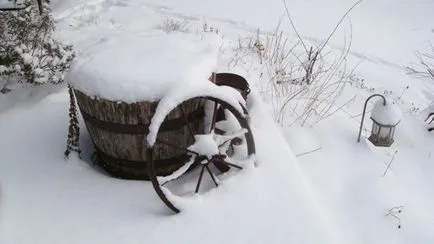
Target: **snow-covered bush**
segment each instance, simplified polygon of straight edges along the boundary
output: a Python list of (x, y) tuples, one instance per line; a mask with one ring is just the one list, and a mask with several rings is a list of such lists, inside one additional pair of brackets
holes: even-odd
[(26, 0), (25, 3), (26, 8), (20, 11), (0, 12), (0, 83), (6, 84), (16, 82), (23, 82), (36, 85), (49, 83), (54, 84), (58, 84), (64, 81), (64, 74), (70, 66), (71, 61), (74, 57), (74, 53), (71, 46), (63, 44), (55, 39), (53, 35), (55, 27), (51, 12), (47, 1), (43, 1), (43, 13), (40, 14), (37, 4), (31, 0)]

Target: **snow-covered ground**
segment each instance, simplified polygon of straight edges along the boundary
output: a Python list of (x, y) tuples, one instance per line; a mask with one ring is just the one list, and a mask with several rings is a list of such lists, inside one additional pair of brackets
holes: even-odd
[[(331, 116), (313, 125), (279, 125), (273, 122), (272, 102), (262, 89), (268, 79), (260, 76), (261, 71), (257, 61), (228, 66), (239, 38), (255, 36), (257, 28), (263, 33), (272, 33), (283, 15), (282, 29), (295, 39), (285, 15), (283, 1), (237, 0), (204, 1), (196, 0), (142, 0), (52, 0), (59, 38), (73, 44), (79, 55), (84, 55), (108, 40), (128, 34), (161, 32), (167, 19), (184, 21), (189, 32), (203, 32), (203, 24), (217, 28), (225, 44), (218, 70), (236, 72), (246, 77), (252, 84), (250, 115), (257, 149), (258, 167), (232, 179), (214, 191), (192, 203), (179, 215), (171, 215), (160, 201), (149, 182), (129, 181), (113, 179), (88, 163), (92, 152), (91, 141), (84, 127), (81, 140), (83, 159), (72, 157), (66, 162), (63, 157), (68, 121), (68, 96), (64, 89), (52, 89), (50, 96), (39, 92), (20, 94), (12, 92), (0, 97), (0, 243), (164, 243), (380, 243), (434, 243), (434, 154), (434, 134), (429, 134), (423, 122), (430, 106), (433, 111), (434, 83), (406, 75), (404, 66), (416, 61), (413, 51), (426, 48), (428, 41), (434, 39), (434, 1), (364, 1), (354, 9), (330, 42), (330, 50), (339, 50), (344, 44), (344, 36), (352, 29), (352, 47), (348, 57), (349, 66), (357, 66), (352, 84), (345, 89), (336, 108), (352, 97), (351, 101)], [(356, 142), (363, 102), (372, 92), (385, 93), (400, 106), (404, 117), (396, 129), (395, 142), (390, 148), (376, 148), (366, 140), (371, 124), (367, 117), (360, 144)], [(324, 39), (353, 2), (340, 0), (287, 0), (288, 7), (301, 35), (312, 42)]]

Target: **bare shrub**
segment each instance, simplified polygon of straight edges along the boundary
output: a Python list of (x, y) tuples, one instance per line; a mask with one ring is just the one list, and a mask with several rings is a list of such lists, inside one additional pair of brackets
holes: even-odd
[[(246, 37), (243, 38), (239, 37), (237, 42), (232, 51), (234, 54), (231, 58), (228, 63), (228, 68), (231, 69), (236, 67), (243, 68), (247, 71), (251, 70), (254, 67), (259, 67), (263, 66), (263, 61), (264, 45), (259, 36), (259, 30), (257, 30), (257, 34)], [(262, 77), (262, 72), (260, 76)]]
[(422, 78), (426, 78), (433, 79), (434, 81), (434, 47), (430, 41), (430, 46), (431, 50), (426, 52), (422, 52), (418, 51), (415, 54), (418, 60), (418, 64), (406, 67), (408, 74)]
[[(416, 56), (418, 59), (418, 64), (407, 67), (407, 70), (408, 74), (419, 78), (434, 80), (434, 47), (432, 43), (431, 42), (429, 43), (430, 47), (430, 51), (422, 52), (418, 51), (416, 52)], [(433, 123), (434, 119), (434, 112), (430, 112), (425, 120), (425, 122), (426, 122), (430, 124)], [(427, 131), (434, 131), (434, 127), (430, 127)]]
[(204, 23), (203, 26), (203, 32), (214, 33), (218, 35), (219, 33), (220, 35), (219, 31), (220, 30), (216, 27), (212, 25), (210, 25), (206, 23)]
[(163, 23), (156, 26), (156, 28), (168, 33), (173, 32), (187, 32), (189, 31), (188, 22), (184, 20), (182, 21), (171, 19), (165, 19)]
[[(332, 50), (327, 55), (331, 62), (326, 62), (326, 57), (320, 53), (315, 53), (314, 46), (310, 47), (307, 55), (303, 57), (298, 53), (291, 51), (288, 55), (286, 52), (280, 57), (288, 57), (285, 59), (281, 59), (276, 63), (267, 58), (267, 62), (274, 62), (267, 65), (270, 77), (269, 88), (273, 102), (274, 111), (277, 122), (282, 123), (287, 123), (289, 118), (293, 119), (292, 123), (298, 121), (303, 125), (307, 123), (314, 124), (336, 112), (338, 110), (332, 110), (345, 87), (349, 79), (351, 71), (347, 71), (346, 59), (350, 45), (350, 43), (340, 51)], [(295, 48), (291, 47), (290, 50)]]
[(234, 49), (235, 54), (229, 62), (229, 68), (242, 67), (248, 72), (253, 68), (260, 72), (260, 77), (268, 81), (260, 84), (262, 95), (271, 103), (275, 120), (281, 124), (290, 125), (297, 122), (303, 125), (308, 124), (312, 125), (332, 115), (353, 100), (355, 96), (348, 100), (337, 103), (347, 83), (354, 79), (354, 69), (347, 69), (347, 57), (351, 47), (352, 31), (351, 26), (344, 39), (344, 45), (341, 49), (329, 47), (328, 43), (351, 10), (361, 2), (361, 0), (353, 5), (342, 17), (326, 39), (322, 41), (302, 38), (292, 20), (285, 2), (285, 7), (288, 19), (297, 37), (293, 38), (281, 29), (281, 20), (273, 32), (260, 34), (259, 29), (256, 34), (245, 38), (239, 38), (238, 43)]
[(330, 116), (342, 107), (353, 100), (354, 97), (344, 102), (343, 105), (338, 105), (337, 102), (347, 83), (353, 76), (353, 70), (348, 70), (347, 65), (347, 58), (351, 45), (352, 35), (350, 27), (349, 34), (345, 36), (344, 45), (342, 49), (333, 49), (328, 46), (328, 43), (351, 10), (362, 1), (357, 2), (346, 12), (327, 38), (323, 42), (308, 41), (300, 36), (294, 24), (284, 0), (288, 18), (297, 36), (297, 41), (290, 41), (285, 32), (280, 30), (280, 22), (273, 34), (267, 36), (264, 55), (263, 57), (266, 69), (270, 79), (266, 90), (271, 100), (276, 121), (282, 124), (291, 124), (298, 121), (302, 125), (308, 123), (312, 125)]

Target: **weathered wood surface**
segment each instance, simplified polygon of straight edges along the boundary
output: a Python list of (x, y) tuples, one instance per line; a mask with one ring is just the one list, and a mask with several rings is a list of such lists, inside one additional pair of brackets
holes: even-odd
[[(97, 150), (100, 165), (106, 169), (110, 174), (117, 177), (131, 179), (148, 179), (146, 167), (146, 131), (158, 103), (156, 102), (139, 102), (130, 104), (123, 102), (119, 102), (109, 101), (104, 99), (92, 98), (77, 90), (74, 90), (80, 110), (84, 118), (88, 131)], [(187, 124), (183, 118), (183, 113), (179, 107), (169, 113), (165, 122), (175, 120), (175, 123), (179, 128), (173, 130), (161, 131), (157, 138), (185, 148), (193, 142), (189, 132)], [(156, 159), (161, 161), (166, 167), (158, 167), (163, 171), (159, 173), (164, 175), (173, 171), (184, 163), (178, 160), (165, 162), (166, 159), (170, 159), (181, 155), (184, 153), (178, 149), (165, 145), (160, 144), (155, 146), (156, 154)], [(90, 115), (95, 119), (121, 125), (133, 125), (133, 127), (139, 127), (145, 130), (141, 133), (124, 133), (116, 132), (116, 125), (108, 129), (97, 126), (83, 115)], [(198, 111), (203, 111), (203, 99), (195, 99), (184, 103), (181, 105), (187, 117)], [(195, 134), (201, 133), (203, 128), (202, 117), (196, 115), (194, 119), (189, 118), (189, 123)]]

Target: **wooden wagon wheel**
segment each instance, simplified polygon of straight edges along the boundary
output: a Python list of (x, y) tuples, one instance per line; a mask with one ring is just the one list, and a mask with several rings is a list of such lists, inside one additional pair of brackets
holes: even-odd
[[(212, 116), (205, 116), (205, 125), (201, 134), (194, 134), (191, 127), (187, 136), (192, 138), (193, 143), (187, 147), (183, 148), (164, 140), (157, 134), (156, 142), (152, 147), (147, 149), (148, 167), (148, 171), (149, 177), (157, 194), (166, 205), (176, 213), (181, 211), (171, 199), (175, 196), (182, 197), (194, 195), (218, 186), (220, 181), (235, 174), (246, 167), (254, 165), (255, 144), (252, 133), (246, 115), (246, 110), (242, 113), (228, 103), (220, 99), (212, 97), (196, 97), (195, 99), (202, 99), (206, 104), (211, 105), (212, 109), (207, 111)], [(159, 144), (179, 149), (180, 153), (179, 160), (184, 160), (185, 164), (169, 175), (161, 176), (156, 175), (160, 166), (154, 161), (155, 151)], [(182, 104), (179, 104), (176, 109), (183, 112)], [(184, 115), (185, 125), (189, 127), (189, 122)], [(220, 114), (224, 112), (224, 116), (219, 119)], [(223, 174), (220, 171), (228, 171)]]

